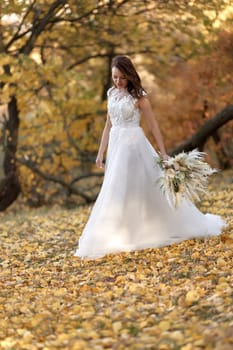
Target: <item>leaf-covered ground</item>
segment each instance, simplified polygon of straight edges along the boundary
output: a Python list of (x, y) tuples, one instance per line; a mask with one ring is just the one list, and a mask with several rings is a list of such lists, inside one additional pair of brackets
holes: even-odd
[(232, 217), (233, 197), (232, 171), (215, 177), (210, 187), (211, 191), (201, 203), (201, 210), (221, 214), (230, 223), (221, 236), (203, 240), (190, 240), (168, 247), (106, 256), (97, 260), (82, 261), (73, 256), (79, 236), (89, 214), (90, 208), (67, 210), (60, 208), (46, 208), (34, 210), (17, 210), (14, 206), (6, 213), (1, 213), (0, 218), (1, 244), (0, 248), (1, 276), (0, 295), (0, 349), (7, 350), (29, 349), (57, 350), (120, 349), (189, 350), (206, 349), (229, 350), (233, 348), (233, 221)]

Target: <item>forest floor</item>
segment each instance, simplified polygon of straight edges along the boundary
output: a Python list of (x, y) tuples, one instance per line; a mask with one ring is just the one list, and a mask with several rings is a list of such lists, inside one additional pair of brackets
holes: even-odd
[(199, 205), (202, 211), (218, 214), (224, 217), (229, 224), (220, 237), (190, 240), (164, 248), (110, 255), (94, 260), (81, 260), (73, 256), (80, 235), (90, 211), (90, 207), (68, 210), (59, 207), (32, 209), (18, 209), (14, 206), (4, 213), (0, 213), (0, 235), (1, 239), (0, 252), (0, 350), (35, 350), (39, 349), (48, 350), (128, 349), (181, 350), (198, 350), (207, 349), (228, 350), (233, 349), (233, 171), (229, 171), (215, 176), (210, 185), (210, 191)]

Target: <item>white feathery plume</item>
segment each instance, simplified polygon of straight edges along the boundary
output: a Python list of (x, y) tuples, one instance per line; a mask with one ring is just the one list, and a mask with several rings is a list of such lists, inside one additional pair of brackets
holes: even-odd
[(183, 198), (193, 201), (196, 200), (200, 200), (199, 194), (206, 193), (206, 188), (208, 184), (208, 177), (218, 170), (211, 168), (209, 164), (204, 161), (205, 153), (195, 149), (189, 153), (182, 152), (174, 157), (170, 157), (166, 160), (160, 159), (156, 161), (162, 169), (163, 175), (155, 182), (159, 183), (162, 190), (169, 204), (173, 208), (177, 208), (180, 204)]

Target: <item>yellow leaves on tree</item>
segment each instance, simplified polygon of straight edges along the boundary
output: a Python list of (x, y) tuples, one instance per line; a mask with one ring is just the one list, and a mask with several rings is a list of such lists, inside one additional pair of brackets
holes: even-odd
[[(223, 23), (225, 30), (231, 31), (229, 24), (232, 17), (230, 0), (219, 2), (209, 1), (208, 6), (201, 1), (189, 2), (181, 0), (175, 2), (135, 1), (81, 1), (57, 2), (5, 2), (1, 6), (0, 57), (0, 79), (2, 84), (0, 103), (7, 104), (12, 94), (16, 97), (20, 120), (18, 151), (17, 157), (24, 165), (20, 167), (21, 178), (27, 185), (22, 184), (22, 188), (27, 188), (26, 197), (30, 198), (29, 178), (25, 167), (25, 159), (29, 159), (27, 166), (37, 167), (44, 176), (44, 180), (39, 180), (39, 172), (34, 169), (36, 183), (47, 193), (50, 186), (47, 178), (58, 177), (62, 182), (71, 177), (73, 181), (82, 173), (93, 173), (93, 166), (101, 134), (105, 120), (106, 106), (103, 100), (111, 83), (110, 61), (113, 56), (119, 53), (129, 54), (143, 69), (146, 77), (145, 83), (151, 86), (154, 79), (160, 77), (160, 87), (152, 100), (162, 129), (166, 134), (165, 140), (169, 149), (195, 131), (200, 123), (204, 98), (216, 100), (214, 93), (220, 76), (222, 86), (220, 102), (215, 109), (230, 101), (232, 95), (231, 80), (231, 51), (230, 36), (223, 35), (219, 41), (224, 59), (222, 64), (220, 53), (215, 63), (213, 49), (211, 53), (211, 64), (204, 64), (206, 55), (201, 61), (192, 57), (204, 55), (206, 44), (210, 47), (217, 35), (216, 22)], [(209, 78), (207, 87), (200, 87), (200, 80), (194, 77), (204, 72), (205, 79)], [(223, 141), (227, 148), (232, 149), (229, 134)], [(216, 78), (213, 73), (217, 66), (221, 66)], [(213, 107), (209, 105), (208, 115), (213, 115)], [(40, 33), (37, 28), (43, 28)]]

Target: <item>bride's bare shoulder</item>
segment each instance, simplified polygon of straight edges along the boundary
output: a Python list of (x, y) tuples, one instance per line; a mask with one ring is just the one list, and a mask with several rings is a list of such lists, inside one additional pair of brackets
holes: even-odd
[(150, 103), (147, 93), (144, 93), (146, 94), (142, 94), (144, 95), (140, 97), (137, 102), (138, 108), (142, 108), (146, 106), (150, 105)]

